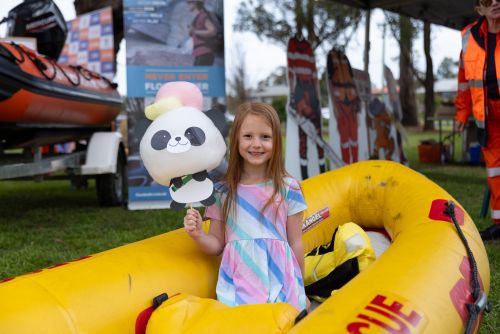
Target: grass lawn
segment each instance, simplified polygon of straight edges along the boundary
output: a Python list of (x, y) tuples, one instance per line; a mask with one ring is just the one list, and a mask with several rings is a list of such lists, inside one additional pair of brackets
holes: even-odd
[[(183, 214), (168, 210), (130, 211), (120, 208), (101, 208), (97, 206), (94, 183), (90, 182), (89, 189), (75, 191), (71, 190), (67, 181), (54, 181), (38, 183), (30, 181), (0, 181), (0, 280), (87, 255), (153, 236), (180, 227)], [(437, 138), (437, 132), (429, 133), (414, 132), (409, 131), (409, 140), (405, 147), (411, 166), (443, 187), (459, 201), (473, 218), (480, 230), (490, 224), (490, 220), (479, 218), (486, 181), (485, 168), (480, 166), (428, 164), (418, 163), (417, 146), (422, 139)], [(500, 326), (499, 302), (500, 298), (500, 241), (486, 243), (491, 268), (491, 289), (489, 298), (493, 311), (485, 316), (480, 333), (498, 333)], [(455, 152), (455, 158), (461, 157), (460, 152)]]

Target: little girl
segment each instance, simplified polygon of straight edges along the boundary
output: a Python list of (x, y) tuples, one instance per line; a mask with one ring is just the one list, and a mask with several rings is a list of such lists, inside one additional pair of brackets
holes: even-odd
[(303, 282), (304, 260), (301, 225), (304, 211), (307, 207), (298, 182), (286, 173), (282, 159), (282, 146), (281, 127), (277, 113), (270, 105), (262, 103), (244, 103), (238, 109), (234, 122), (230, 138), (229, 163), (227, 173), (222, 182), (216, 184), (216, 203), (206, 209), (205, 216), (211, 220), (210, 228), (207, 235), (202, 229), (202, 217), (196, 209), (189, 209), (184, 219), (184, 225), (187, 232), (206, 253), (214, 255), (223, 253), (216, 291), (218, 300), (228, 305), (286, 302), (301, 310), (306, 308), (307, 299), (305, 295)]

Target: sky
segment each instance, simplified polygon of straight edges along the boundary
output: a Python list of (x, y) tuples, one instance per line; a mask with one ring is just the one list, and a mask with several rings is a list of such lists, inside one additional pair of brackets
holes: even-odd
[[(272, 42), (259, 40), (255, 34), (248, 32), (234, 32), (231, 27), (235, 21), (237, 9), (242, 0), (225, 0), (224, 4), (225, 18), (226, 74), (229, 78), (241, 61), (237, 56), (243, 54), (248, 78), (248, 85), (254, 88), (259, 81), (264, 79), (279, 66), (286, 66), (286, 51), (284, 46)], [(433, 65), (436, 72), (439, 65), (446, 56), (458, 60), (461, 44), (460, 31), (433, 25), (431, 38), (432, 42), (431, 52), (433, 59)], [(382, 86), (383, 43), (382, 30), (379, 25), (384, 22), (384, 13), (380, 10), (374, 10), (371, 17), (370, 42), (371, 40), (369, 71), (373, 83), (378, 87)], [(364, 39), (364, 24), (362, 24), (348, 46), (346, 55), (354, 68), (363, 69)], [(399, 78), (399, 67), (398, 62), (399, 46), (387, 31), (385, 43), (385, 62), (392, 71), (395, 77)], [(117, 75), (114, 80), (119, 84), (119, 90), (122, 95), (126, 95), (126, 71), (125, 42), (122, 42), (117, 59)], [(76, 16), (72, 0), (54, 0), (68, 22)], [(423, 71), (425, 67), (425, 59), (423, 51), (423, 41), (421, 36), (415, 41), (414, 49), (417, 59), (417, 68)], [(5, 17), (10, 10), (23, 0), (3, 0), (0, 9), (0, 18)], [(316, 57), (317, 66), (320, 73), (325, 67), (325, 56), (318, 53)], [(6, 28), (4, 23), (0, 28), (0, 37), (5, 37)], [(235, 45), (243, 49), (243, 53), (235, 52)]]

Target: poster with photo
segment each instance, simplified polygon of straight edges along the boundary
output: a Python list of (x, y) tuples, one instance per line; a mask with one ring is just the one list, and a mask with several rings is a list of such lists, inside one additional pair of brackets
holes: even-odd
[(361, 110), (358, 121), (359, 155), (357, 160), (366, 160), (370, 159), (372, 133), (370, 127), (370, 121), (368, 111), (369, 104), (372, 98), (371, 91), (371, 82), (369, 72), (353, 68), (353, 74), (354, 80), (361, 103)]
[(403, 137), (405, 134), (405, 129), (401, 123), (403, 116), (399, 95), (398, 84), (394, 77), (390, 68), (384, 65), (384, 76), (387, 88), (387, 93), (384, 97), (384, 103), (387, 113), (391, 120), (392, 126), (391, 133), (394, 143), (393, 153), (389, 159), (395, 161), (408, 165), (408, 161), (403, 148)]
[(162, 1), (146, 0), (124, 0), (124, 27), (127, 44), (126, 56), (127, 60), (128, 96), (133, 97), (154, 97), (156, 92), (163, 83), (170, 81), (189, 81), (198, 85), (205, 97), (225, 97), (223, 0), (190, 1), (180, 0), (166, 0)]
[(139, 155), (139, 144), (150, 121), (144, 116), (144, 107), (153, 104), (157, 90), (165, 83), (173, 81), (188, 81), (198, 85), (204, 97), (203, 111), (217, 124), (219, 117), (225, 113), (225, 90), (223, 0), (188, 1), (182, 0), (124, 0), (124, 29), (126, 41), (127, 77), (127, 104), (129, 152), (128, 161), (129, 209), (168, 208), (171, 200), (168, 188), (155, 183), (147, 172)]
[(361, 160), (365, 160), (369, 158), (368, 140), (368, 134), (365, 120), (366, 110), (363, 98), (369, 98), (369, 77), (367, 73), (352, 68), (348, 59), (344, 52), (341, 50), (333, 48), (327, 55), (327, 85), (329, 98), (330, 114), (329, 132), (330, 144), (334, 149), (338, 150), (342, 159), (345, 164), (350, 164)]
[(324, 148), (316, 142), (315, 137), (322, 138), (322, 119), (319, 92), (319, 85), (313, 49), (307, 40), (295, 36), (289, 39), (287, 51), (287, 63), (289, 94), (287, 105), (287, 119), (292, 120), (287, 122), (286, 133), (286, 148), (285, 163), (287, 171), (297, 179), (302, 180), (326, 171), (326, 161)]

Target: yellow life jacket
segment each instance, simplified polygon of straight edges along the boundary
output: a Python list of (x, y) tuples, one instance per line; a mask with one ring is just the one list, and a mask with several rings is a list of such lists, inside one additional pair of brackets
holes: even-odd
[(368, 236), (364, 230), (356, 224), (351, 222), (341, 225), (334, 231), (332, 239), (330, 243), (317, 247), (305, 256), (304, 263), (304, 281), (306, 294), (313, 299), (322, 302), (331, 295), (333, 291), (340, 288), (360, 272), (366, 269), (376, 258), (375, 252)]

